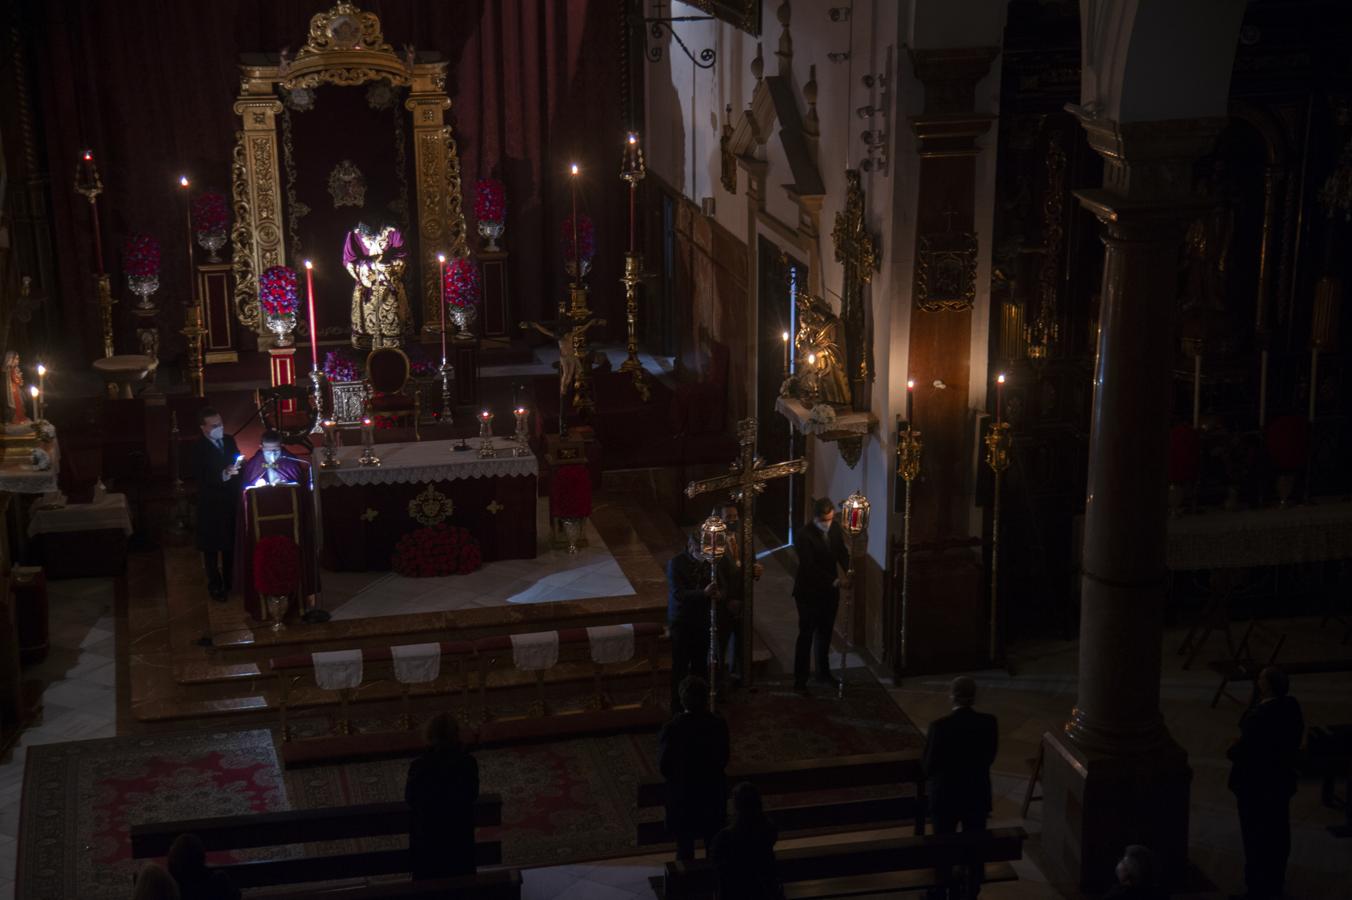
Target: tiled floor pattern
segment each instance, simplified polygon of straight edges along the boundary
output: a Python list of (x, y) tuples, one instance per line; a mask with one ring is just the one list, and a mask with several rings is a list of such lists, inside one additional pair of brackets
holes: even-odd
[(632, 595), (635, 591), (589, 519), (585, 526), (586, 546), (580, 546), (575, 554), (551, 546), (547, 499), (537, 502), (538, 555), (535, 559), (505, 560), (489, 563), (474, 573), (437, 578), (406, 578), (392, 573), (324, 571), (323, 575), (326, 604), (336, 620), (456, 610), (471, 608)]

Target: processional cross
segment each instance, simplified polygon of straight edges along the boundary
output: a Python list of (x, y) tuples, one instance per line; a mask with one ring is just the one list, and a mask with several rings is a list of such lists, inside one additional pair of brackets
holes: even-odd
[(750, 686), (752, 682), (752, 654), (754, 643), (753, 595), (754, 591), (754, 557), (752, 553), (754, 525), (754, 500), (771, 480), (805, 472), (807, 460), (799, 458), (768, 465), (756, 453), (757, 419), (748, 417), (738, 423), (740, 458), (731, 464), (729, 474), (689, 483), (685, 490), (686, 497), (693, 498), (699, 495), (729, 489), (732, 501), (738, 505), (740, 530), (737, 539), (737, 553), (743, 585), (743, 602), (741, 614), (741, 644), (738, 655), (739, 673), (744, 685)]

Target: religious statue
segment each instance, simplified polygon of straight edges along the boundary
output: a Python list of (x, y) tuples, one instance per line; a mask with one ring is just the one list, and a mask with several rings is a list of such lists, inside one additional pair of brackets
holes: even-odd
[(1186, 232), (1183, 257), (1183, 299), (1186, 306), (1195, 306), (1216, 311), (1224, 311), (1227, 272), (1235, 229), (1236, 212), (1233, 192), (1223, 161), (1216, 160), (1209, 174), (1203, 192), (1207, 199), (1214, 204), (1208, 212), (1193, 222)]
[(313, 537), (313, 504), (311, 498), (311, 465), (282, 448), (283, 436), (274, 429), (263, 432), (260, 449), (242, 466), (243, 516), (236, 516), (235, 570), (234, 585), (243, 592), (245, 609), (257, 620), (265, 618), (261, 600), (254, 587), (253, 568), (253, 548), (258, 538), (281, 533), (295, 540), (300, 550), (302, 565), (302, 599), (314, 595), (319, 584)]
[[(793, 340), (798, 359), (798, 375), (805, 382), (815, 382), (815, 401), (836, 406), (849, 406), (851, 393), (836, 339), (840, 322), (823, 298), (813, 296), (805, 291), (799, 291), (797, 299), (799, 329)], [(809, 365), (806, 359), (811, 354), (815, 361)]]
[(579, 325), (574, 325), (571, 319), (565, 318), (560, 321), (558, 329), (552, 329), (538, 322), (523, 322), (522, 327), (531, 327), (558, 343), (560, 358), (560, 409), (564, 410), (564, 400), (571, 393), (576, 407), (582, 369), (582, 361), (577, 355), (578, 340), (593, 326), (598, 324), (605, 325), (604, 320), (591, 319)]
[(22, 425), (30, 422), (25, 406), (24, 381), (20, 357), (16, 351), (6, 351), (4, 359), (5, 379), (4, 405), (5, 409), (5, 424)]
[(364, 221), (348, 234), (343, 251), (344, 266), (355, 281), (351, 311), (351, 339), (354, 347), (369, 349), (401, 346), (406, 333), (411, 327), (411, 314), (403, 281), (406, 259), (402, 235), (393, 225), (368, 225)]

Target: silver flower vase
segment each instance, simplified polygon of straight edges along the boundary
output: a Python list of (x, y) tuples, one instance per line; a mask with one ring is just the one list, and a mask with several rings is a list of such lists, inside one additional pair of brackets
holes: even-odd
[(489, 252), (499, 252), (500, 248), (497, 243), (504, 230), (504, 223), (500, 221), (479, 221), (478, 226), (478, 232), (485, 241), (483, 250)]
[(293, 333), (296, 326), (296, 317), (294, 312), (288, 314), (273, 316), (267, 316), (267, 328), (275, 334), (274, 342), (276, 347), (288, 347), (293, 345), (294, 341)]

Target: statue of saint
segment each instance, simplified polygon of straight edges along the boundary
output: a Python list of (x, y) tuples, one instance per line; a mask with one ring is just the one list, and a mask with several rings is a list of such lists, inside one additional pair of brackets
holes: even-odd
[(1186, 306), (1218, 311), (1225, 310), (1226, 281), (1231, 248), (1234, 236), (1236, 212), (1234, 193), (1223, 162), (1217, 159), (1208, 175), (1204, 195), (1214, 204), (1210, 210), (1191, 224), (1185, 234), (1183, 268), (1183, 299)]
[[(836, 338), (840, 321), (823, 298), (813, 296), (805, 291), (799, 291), (797, 299), (799, 327), (794, 339), (800, 374), (816, 378), (817, 396), (819, 402), (835, 406), (849, 406), (851, 402), (850, 387), (843, 368), (843, 362)], [(808, 354), (815, 354), (815, 370), (809, 373), (802, 372), (807, 366), (806, 358)]]
[(6, 351), (4, 359), (4, 404), (6, 424), (21, 425), (30, 423), (25, 406), (24, 381), (20, 357), (16, 350)]
[(368, 349), (400, 346), (413, 325), (403, 281), (406, 264), (406, 256), (401, 233), (392, 225), (368, 225), (364, 221), (348, 234), (343, 251), (344, 266), (355, 281), (351, 310), (351, 339), (354, 347)]

